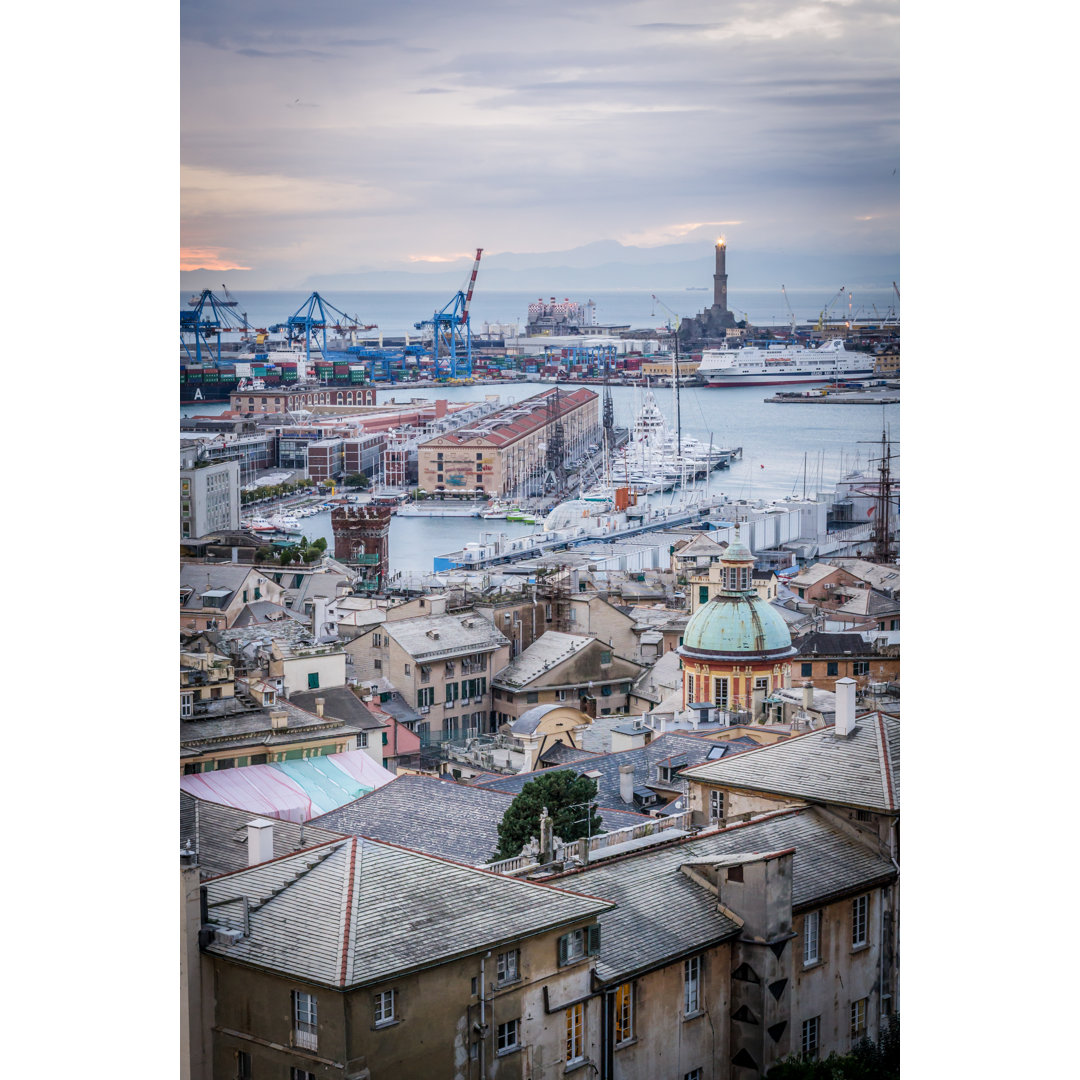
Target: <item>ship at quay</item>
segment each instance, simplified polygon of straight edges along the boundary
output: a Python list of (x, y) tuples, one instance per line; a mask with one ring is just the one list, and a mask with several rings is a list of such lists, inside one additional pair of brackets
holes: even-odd
[(703, 351), (697, 374), (709, 386), (719, 387), (821, 382), (829, 382), (839, 379), (864, 378), (874, 375), (874, 357), (867, 353), (847, 351), (841, 339), (833, 338), (813, 349), (790, 342), (769, 342), (756, 346)]

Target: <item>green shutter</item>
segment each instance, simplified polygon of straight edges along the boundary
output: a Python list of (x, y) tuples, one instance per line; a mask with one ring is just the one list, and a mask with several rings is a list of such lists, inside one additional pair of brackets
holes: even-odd
[(560, 966), (566, 965), (568, 956), (568, 943), (569, 935), (563, 935), (558, 940), (558, 962)]
[(385, 731), (381, 733), (382, 743), (383, 747), (388, 745), (388, 736)]
[(703, 585), (699, 587), (699, 604), (704, 604), (708, 602), (708, 585)]
[(599, 924), (592, 925), (587, 928), (587, 952), (590, 956), (599, 954), (600, 950), (600, 933), (601, 929)]
[(319, 676), (318, 672), (312, 672), (308, 674), (308, 685), (309, 689), (318, 688), (319, 686)]

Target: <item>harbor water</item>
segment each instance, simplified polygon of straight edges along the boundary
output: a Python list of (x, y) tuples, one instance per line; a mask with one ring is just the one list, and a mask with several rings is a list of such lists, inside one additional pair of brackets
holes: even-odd
[[(767, 404), (765, 398), (775, 392), (767, 387), (707, 388), (682, 388), (680, 399), (683, 432), (718, 448), (742, 446), (744, 456), (727, 470), (714, 471), (710, 483), (710, 494), (724, 494), (733, 499), (768, 500), (832, 490), (841, 474), (858, 468), (869, 470), (869, 458), (877, 452), (884, 426), (893, 442), (894, 453), (899, 450), (899, 405), (867, 406)], [(519, 523), (475, 518), (441, 518), (429, 519), (394, 516), (390, 533), (390, 570), (432, 570), (434, 557), (458, 549), (484, 532), (503, 532), (513, 536), (534, 531), (536, 527)], [(503, 403), (528, 398), (550, 384), (516, 383), (498, 386), (410, 387), (380, 387), (380, 399), (443, 398), (454, 402), (480, 400), (487, 394), (498, 393)], [(617, 426), (632, 427), (645, 390), (634, 387), (614, 386), (611, 390)], [(302, 531), (313, 540), (323, 535), (333, 547), (329, 512), (301, 520)], [(227, 404), (182, 404), (181, 415), (216, 415), (227, 410)], [(654, 390), (659, 406), (673, 427), (674, 406), (671, 388)], [(892, 464), (896, 476), (902, 463), (899, 459)], [(618, 479), (618, 462), (613, 463), (614, 479)]]

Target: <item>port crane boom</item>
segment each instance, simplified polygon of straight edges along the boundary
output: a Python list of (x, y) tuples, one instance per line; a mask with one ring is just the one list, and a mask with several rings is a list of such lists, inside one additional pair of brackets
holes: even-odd
[[(436, 377), (457, 377), (460, 373), (471, 377), (472, 371), (470, 305), (483, 248), (478, 248), (467, 287), (459, 290), (441, 310), (434, 313), (431, 319), (423, 320), (414, 324), (417, 330), (431, 327), (434, 371)], [(459, 372), (459, 349), (462, 366)], [(440, 371), (441, 366), (447, 370)]]

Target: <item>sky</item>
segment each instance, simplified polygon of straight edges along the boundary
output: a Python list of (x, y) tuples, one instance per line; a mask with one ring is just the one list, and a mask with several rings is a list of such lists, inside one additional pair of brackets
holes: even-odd
[(265, 287), (286, 287), (313, 274), (379, 269), (431, 268), (484, 253), (559, 251), (605, 240), (641, 247), (712, 244), (722, 233), (734, 250), (788, 253), (890, 254), (899, 251), (899, 6), (896, 0), (735, 0), (524, 2), (400, 0), (395, 1), (180, 0), (180, 269), (256, 270)]

